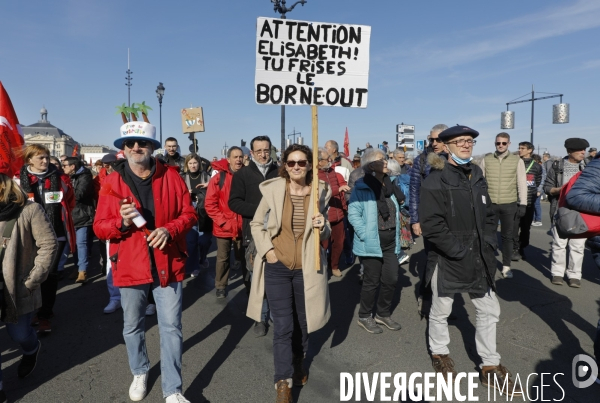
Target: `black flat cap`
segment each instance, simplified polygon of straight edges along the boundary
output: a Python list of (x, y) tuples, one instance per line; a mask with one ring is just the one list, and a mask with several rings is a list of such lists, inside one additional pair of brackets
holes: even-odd
[(105, 164), (108, 164), (117, 161), (117, 157), (113, 154), (106, 154), (106, 155), (102, 157), (101, 162)]
[(589, 148), (588, 152), (597, 152), (597, 149), (592, 147), (593, 148)]
[(569, 138), (565, 140), (564, 146), (566, 149), (579, 150), (584, 150), (589, 147), (589, 144), (587, 140), (580, 138)]
[(441, 132), (438, 136), (440, 140), (444, 142), (449, 140), (452, 138), (464, 135), (469, 135), (475, 138), (479, 136), (479, 132), (478, 132), (473, 129), (469, 127), (460, 125), (456, 125), (445, 130)]

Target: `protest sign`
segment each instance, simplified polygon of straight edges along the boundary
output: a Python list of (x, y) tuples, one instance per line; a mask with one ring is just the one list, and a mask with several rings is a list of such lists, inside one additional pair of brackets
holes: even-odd
[(187, 133), (204, 132), (205, 130), (204, 126), (203, 113), (202, 107), (197, 107), (195, 108), (187, 108), (181, 110), (182, 122), (183, 133)]
[(258, 104), (331, 106), (367, 108), (368, 96), (369, 53), (371, 26), (310, 22), (282, 19), (259, 17), (257, 21), (255, 99)]

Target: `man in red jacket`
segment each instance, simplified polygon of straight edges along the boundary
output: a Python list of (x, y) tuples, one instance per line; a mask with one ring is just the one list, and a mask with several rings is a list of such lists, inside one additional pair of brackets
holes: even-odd
[(158, 314), (158, 324), (161, 343), (161, 373), (163, 394), (167, 402), (189, 402), (183, 397), (181, 372), (182, 362), (182, 282), (185, 273), (186, 247), (185, 235), (198, 220), (187, 187), (176, 170), (151, 157), (153, 150), (161, 145), (155, 138), (155, 127), (145, 122), (129, 122), (121, 127), (122, 137), (113, 142), (115, 146), (123, 150), (127, 159), (114, 163), (114, 173), (105, 178), (104, 186), (110, 185), (114, 195), (100, 196), (93, 229), (100, 239), (109, 240), (109, 257), (115, 286), (120, 287), (124, 321), (123, 333), (131, 370), (134, 378), (129, 390), (129, 398), (134, 401), (142, 400), (146, 395), (147, 376), (150, 366), (145, 343), (145, 314), (149, 291), (153, 293)]
[(245, 284), (248, 291), (250, 285), (247, 272), (242, 241), (242, 217), (229, 209), (229, 200), (233, 173), (243, 168), (243, 152), (241, 148), (235, 146), (228, 149), (227, 158), (212, 163), (213, 169), (219, 171), (209, 183), (205, 200), (205, 208), (208, 215), (213, 221), (213, 233), (217, 242), (217, 254), (215, 284), (217, 298), (225, 298), (229, 278), (231, 249), (233, 243), (235, 255), (241, 266)]

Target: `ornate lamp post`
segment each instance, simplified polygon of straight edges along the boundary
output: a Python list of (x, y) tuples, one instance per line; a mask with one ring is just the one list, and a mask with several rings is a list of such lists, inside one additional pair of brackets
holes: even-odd
[[(274, 6), (274, 10), (276, 13), (280, 13), (280, 19), (286, 19), (286, 13), (291, 11), (299, 4), (303, 5), (308, 2), (305, 0), (296, 1), (290, 8), (286, 7), (286, 0), (271, 0)], [(281, 152), (283, 153), (286, 145), (285, 124), (285, 105), (281, 105)]]
[(157, 87), (156, 92), (159, 103), (159, 115), (160, 127), (159, 131), (160, 135), (160, 138), (161, 148), (162, 146), (162, 101), (165, 89), (162, 82), (159, 82), (159, 84)]

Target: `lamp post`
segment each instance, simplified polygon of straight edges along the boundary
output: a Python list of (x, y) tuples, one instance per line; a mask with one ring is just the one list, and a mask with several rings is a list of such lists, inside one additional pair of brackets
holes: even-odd
[[(271, 0), (274, 6), (274, 11), (281, 14), (280, 17), (282, 19), (286, 19), (286, 13), (290, 12), (294, 9), (296, 5), (300, 4), (303, 6), (308, 1), (304, 0), (297, 1), (290, 8), (286, 7), (286, 0)], [(285, 105), (281, 105), (281, 153), (283, 153), (285, 146), (286, 141), (285, 128)]]
[(162, 82), (159, 82), (159, 84), (157, 87), (156, 92), (159, 103), (159, 115), (160, 127), (159, 131), (160, 135), (160, 138), (161, 148), (162, 146), (162, 101), (165, 89)]
[(543, 94), (554, 94), (552, 95), (535, 98), (534, 86), (532, 84), (531, 99), (519, 100), (519, 99), (530, 94), (526, 94), (512, 101), (506, 103), (507, 111), (501, 113), (501, 129), (514, 129), (514, 112), (508, 109), (510, 104), (515, 104), (527, 102), (531, 102), (531, 117), (530, 138), (530, 142), (534, 145), (534, 102), (538, 100), (560, 97), (560, 103), (553, 105), (553, 124), (560, 124), (569, 123), (569, 104), (563, 104), (562, 101), (563, 94), (551, 93), (547, 93), (539, 92)]

